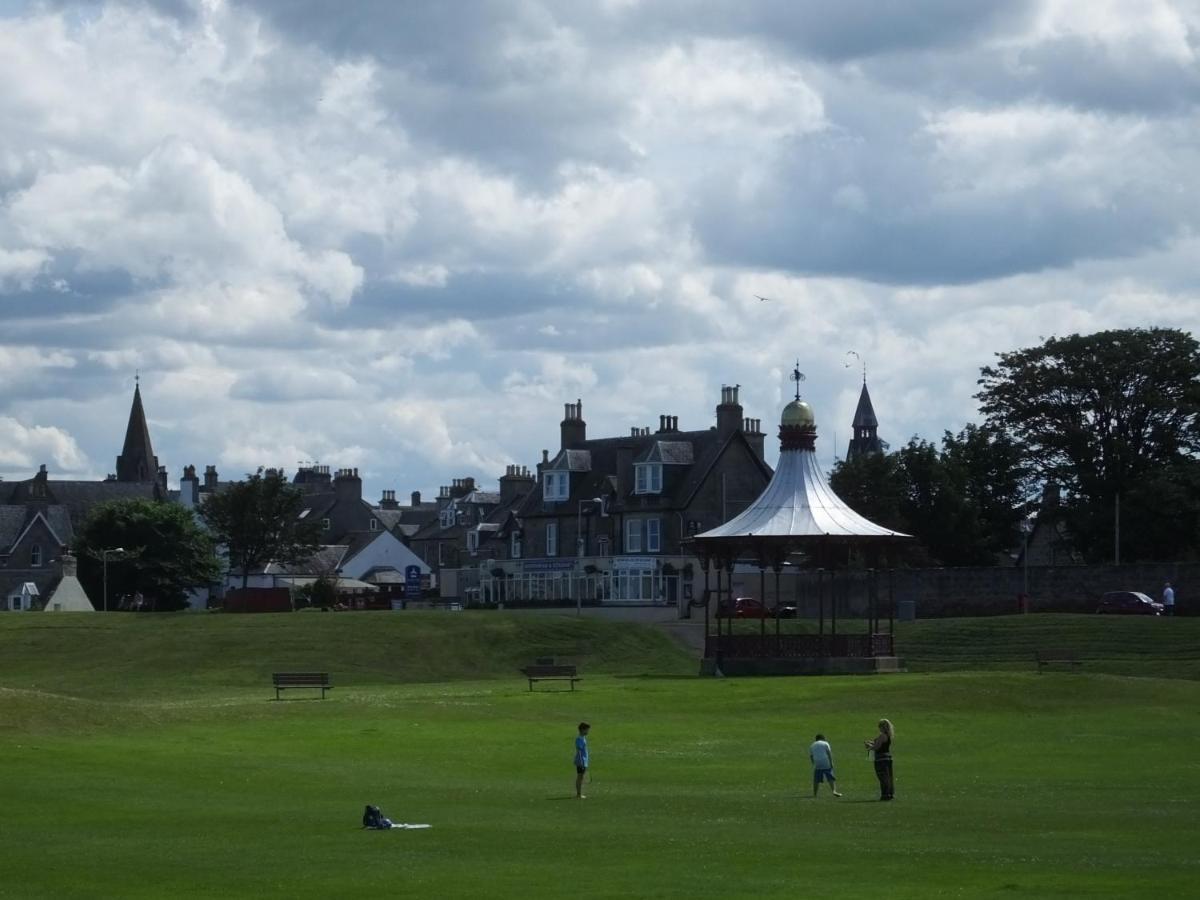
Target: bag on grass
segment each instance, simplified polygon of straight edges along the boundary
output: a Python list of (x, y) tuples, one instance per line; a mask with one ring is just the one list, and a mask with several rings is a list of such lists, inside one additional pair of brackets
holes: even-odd
[(391, 827), (391, 822), (383, 816), (382, 812), (378, 807), (371, 805), (366, 805), (362, 817), (362, 824), (363, 828), (381, 829)]

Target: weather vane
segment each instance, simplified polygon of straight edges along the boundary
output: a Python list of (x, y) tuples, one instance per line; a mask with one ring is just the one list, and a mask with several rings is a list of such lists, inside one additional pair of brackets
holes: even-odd
[(799, 361), (797, 360), (795, 367), (789, 379), (796, 383), (795, 394), (795, 399), (800, 400), (800, 383), (805, 380), (805, 375), (799, 370)]
[[(866, 366), (865, 362), (860, 355), (856, 351), (850, 350), (846, 352), (846, 356), (853, 356), (861, 365), (863, 382), (865, 386), (866, 380)], [(843, 366), (849, 368), (851, 364), (848, 359)]]

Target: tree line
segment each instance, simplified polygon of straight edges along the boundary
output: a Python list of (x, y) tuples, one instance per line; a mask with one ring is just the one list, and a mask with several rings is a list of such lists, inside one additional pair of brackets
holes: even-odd
[[(1200, 347), (1188, 332), (1167, 328), (1112, 330), (1045, 340), (1038, 346), (997, 354), (995, 363), (982, 369), (976, 396), (984, 422), (944, 435), (939, 445), (915, 437), (896, 452), (864, 456), (837, 464), (831, 477), (831, 485), (857, 512), (918, 538), (907, 554), (910, 564), (986, 565), (1009, 560), (1022, 541), (1021, 526), (1030, 516), (1060, 529), (1083, 562), (1170, 561), (1200, 559)], [(1060, 502), (1042, 506), (1046, 491)]]

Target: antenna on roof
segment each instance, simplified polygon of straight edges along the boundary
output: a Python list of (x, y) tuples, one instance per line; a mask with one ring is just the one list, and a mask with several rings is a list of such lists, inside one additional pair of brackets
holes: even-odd
[[(850, 350), (846, 352), (846, 356), (854, 356), (858, 361), (861, 366), (863, 383), (865, 386), (866, 382), (866, 366), (865, 362), (860, 355), (856, 351)], [(843, 366), (848, 368), (852, 365), (848, 359)]]
[(797, 360), (794, 370), (790, 376), (790, 380), (794, 381), (796, 385), (795, 392), (795, 399), (800, 400), (800, 383), (805, 380), (805, 375), (799, 370), (799, 360)]

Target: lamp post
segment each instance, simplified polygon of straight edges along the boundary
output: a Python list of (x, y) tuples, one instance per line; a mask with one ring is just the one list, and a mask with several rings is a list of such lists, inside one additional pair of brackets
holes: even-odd
[[(587, 500), (581, 499), (578, 503), (577, 534), (577, 558), (585, 557), (586, 543), (584, 536), (582, 521), (582, 510), (585, 503), (589, 503), (600, 504), (602, 516), (604, 499), (600, 497), (595, 497)], [(576, 590), (577, 612), (577, 616), (581, 616), (582, 612), (582, 588)]]
[(1022, 553), (1023, 575), (1022, 612), (1028, 612), (1028, 594), (1029, 590), (1028, 569), (1028, 546), (1029, 538), (1033, 530), (1033, 523), (1028, 517), (1021, 521), (1020, 528), (1023, 538), (1023, 549)]
[(102, 562), (103, 602), (103, 611), (107, 612), (107, 566), (109, 555), (111, 554), (124, 552), (124, 548), (119, 547), (115, 548), (101, 550)]

